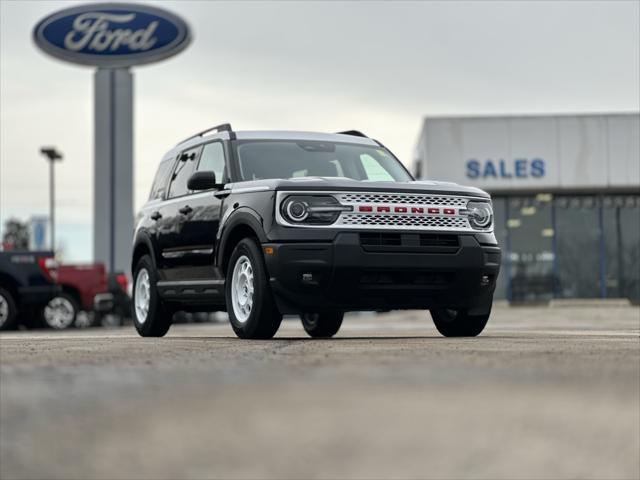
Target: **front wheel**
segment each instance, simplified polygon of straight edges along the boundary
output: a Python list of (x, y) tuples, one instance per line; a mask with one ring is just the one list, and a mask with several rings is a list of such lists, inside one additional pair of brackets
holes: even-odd
[(44, 308), (42, 312), (44, 323), (50, 328), (58, 330), (63, 330), (73, 326), (79, 311), (79, 305), (75, 297), (68, 293), (62, 292), (50, 300)]
[(238, 243), (231, 255), (226, 277), (226, 299), (227, 309), (232, 328), (238, 337), (249, 339), (267, 339), (274, 336), (280, 325), (282, 316), (277, 309), (270, 288), (262, 254), (256, 242), (250, 238), (245, 238)]
[(172, 322), (172, 311), (167, 308), (159, 297), (156, 286), (157, 279), (151, 259), (147, 254), (138, 261), (134, 270), (134, 279), (132, 300), (134, 323), (136, 329), (140, 336), (147, 337), (163, 337), (168, 331)]
[(343, 321), (344, 313), (342, 312), (328, 312), (323, 313), (305, 313), (300, 315), (303, 327), (307, 333), (314, 338), (329, 338), (334, 336), (339, 330)]
[(486, 325), (490, 315), (490, 308), (488, 313), (481, 315), (469, 315), (466, 310), (439, 309), (435, 309), (430, 311), (432, 318), (437, 329), (444, 337), (474, 337), (478, 335), (482, 332)]
[(16, 304), (11, 293), (0, 287), (0, 330), (7, 330), (13, 328), (17, 320), (17, 311)]

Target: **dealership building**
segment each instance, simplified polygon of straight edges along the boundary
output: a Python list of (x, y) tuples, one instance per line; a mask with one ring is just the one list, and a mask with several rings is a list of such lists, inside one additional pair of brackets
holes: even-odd
[(462, 117), (425, 117), (416, 148), (413, 169), (416, 178), (449, 181), (478, 187), (491, 193), (493, 198), (496, 236), (503, 249), (503, 264), (495, 297), (516, 302), (544, 302), (556, 298), (628, 298), (635, 302), (640, 302), (640, 117), (638, 113), (607, 114)]

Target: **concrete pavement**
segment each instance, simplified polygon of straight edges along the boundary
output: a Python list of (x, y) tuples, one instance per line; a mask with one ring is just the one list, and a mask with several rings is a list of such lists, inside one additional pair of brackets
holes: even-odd
[(165, 339), (141, 339), (131, 329), (18, 332), (0, 334), (0, 478), (638, 478), (640, 474), (640, 308), (571, 308), (497, 308), (484, 334), (476, 339), (441, 339), (424, 311), (347, 317), (337, 339), (309, 340), (297, 321), (285, 321), (276, 340), (246, 341), (236, 339), (227, 324), (175, 325)]

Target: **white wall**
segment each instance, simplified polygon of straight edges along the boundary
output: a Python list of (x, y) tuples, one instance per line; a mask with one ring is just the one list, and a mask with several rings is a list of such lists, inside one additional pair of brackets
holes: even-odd
[(493, 191), (525, 189), (568, 189), (620, 187), (640, 187), (640, 116), (636, 114), (600, 115), (438, 118), (426, 118), (416, 150), (417, 161), (422, 162), (422, 178), (449, 181), (475, 186)]

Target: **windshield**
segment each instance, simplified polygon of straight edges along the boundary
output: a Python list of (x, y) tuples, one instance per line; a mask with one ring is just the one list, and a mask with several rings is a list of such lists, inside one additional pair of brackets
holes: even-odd
[(235, 148), (242, 180), (272, 179), (277, 178), (284, 179), (309, 176), (334, 177), (344, 177), (361, 181), (392, 181), (403, 182), (412, 180), (409, 174), (395, 157), (383, 147), (331, 142), (282, 140), (258, 140), (254, 141), (238, 141)]

